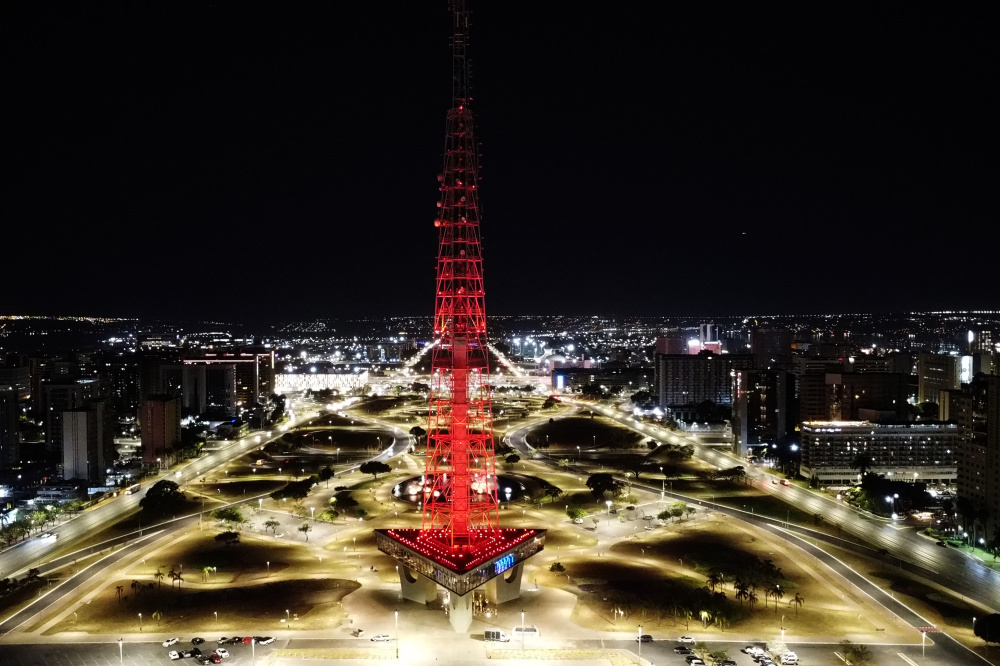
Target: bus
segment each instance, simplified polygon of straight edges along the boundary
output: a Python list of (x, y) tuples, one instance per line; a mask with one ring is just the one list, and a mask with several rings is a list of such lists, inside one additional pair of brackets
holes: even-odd
[(140, 490), (140, 484), (137, 483), (128, 487), (125, 491), (125, 495), (130, 495), (136, 493)]

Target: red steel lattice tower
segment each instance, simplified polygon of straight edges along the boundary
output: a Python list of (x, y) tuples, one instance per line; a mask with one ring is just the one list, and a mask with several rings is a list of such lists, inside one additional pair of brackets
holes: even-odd
[(425, 496), (422, 527), (424, 535), (448, 547), (484, 544), (492, 541), (500, 525), (490, 394), (478, 189), (478, 148), (473, 130), (467, 54), (469, 19), (463, 0), (450, 0), (453, 19), (453, 102), (448, 112), (443, 174), (439, 176), (441, 197), (435, 225), (439, 231), (435, 310), (433, 332), (439, 343), (432, 351), (432, 371), (427, 450)]

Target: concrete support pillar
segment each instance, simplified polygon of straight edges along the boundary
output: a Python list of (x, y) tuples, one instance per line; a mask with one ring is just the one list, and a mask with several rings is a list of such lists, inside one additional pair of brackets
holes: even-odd
[(411, 571), (403, 565), (399, 565), (399, 577), (403, 599), (412, 601), (423, 604), (433, 601), (437, 598), (437, 586), (434, 582), (422, 575)]
[(449, 621), (455, 631), (459, 633), (463, 633), (468, 631), (471, 625), (473, 617), (472, 605), (473, 597), (472, 593), (460, 596), (453, 593), (449, 593), (448, 607), (449, 609)]
[(514, 567), (498, 576), (488, 581), (484, 587), (487, 600), (491, 603), (497, 605), (520, 598), (521, 581), (523, 572), (524, 563), (520, 562)]

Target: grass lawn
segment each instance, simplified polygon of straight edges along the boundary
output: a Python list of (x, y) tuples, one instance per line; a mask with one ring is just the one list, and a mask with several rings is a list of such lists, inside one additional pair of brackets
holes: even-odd
[(565, 450), (575, 450), (577, 446), (586, 449), (592, 449), (595, 445), (599, 448), (631, 448), (645, 440), (644, 435), (619, 425), (607, 417), (571, 416), (548, 422), (543, 422), (533, 428), (527, 436), (527, 441), (531, 446), (545, 450), (548, 440), (548, 451)]

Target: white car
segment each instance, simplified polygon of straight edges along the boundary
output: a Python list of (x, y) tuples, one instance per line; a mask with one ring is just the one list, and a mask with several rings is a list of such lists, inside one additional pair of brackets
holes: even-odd
[(162, 646), (164, 647), (168, 647), (176, 644), (179, 642), (179, 638), (175, 637), (171, 638), (169, 638), (164, 641), (163, 640)]
[(176, 651), (169, 651), (168, 654), (169, 659), (173, 660), (177, 660), (181, 658), (178, 652)]
[(798, 659), (797, 655), (793, 652), (788, 652), (781, 656), (781, 665), (789, 665), (793, 666), (798, 664)]
[(261, 645), (267, 645), (274, 642), (276, 638), (268, 636), (267, 637), (263, 637), (258, 643)]
[(224, 648), (218, 648), (214, 651), (218, 656), (222, 658), (226, 658), (230, 657), (230, 655), (228, 651)]
[(369, 640), (376, 642), (387, 642), (390, 640), (390, 636), (386, 634), (378, 634), (374, 636)]
[(572, 522), (575, 524), (583, 524), (583, 519), (578, 517), (579, 518), (574, 518)]
[(677, 639), (677, 642), (689, 644), (692, 644), (696, 642), (694, 638), (689, 636), (682, 636)]

